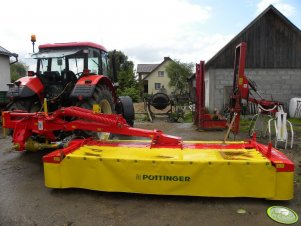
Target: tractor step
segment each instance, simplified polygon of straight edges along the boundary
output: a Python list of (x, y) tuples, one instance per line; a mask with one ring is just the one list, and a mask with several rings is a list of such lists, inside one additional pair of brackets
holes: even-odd
[(46, 186), (50, 188), (79, 188), (112, 192), (123, 192), (149, 194), (222, 197), (247, 197), (262, 198), (274, 200), (289, 200), (293, 198), (293, 185), (294, 165), (285, 155), (273, 148), (260, 144), (255, 141), (243, 142), (183, 142), (182, 148), (158, 147), (152, 148), (148, 141), (111, 141), (75, 140), (66, 148), (51, 153), (43, 157), (44, 164), (45, 180)]

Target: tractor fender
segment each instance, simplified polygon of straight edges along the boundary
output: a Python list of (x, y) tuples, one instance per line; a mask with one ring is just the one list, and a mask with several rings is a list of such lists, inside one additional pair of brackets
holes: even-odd
[(115, 89), (109, 78), (105, 76), (101, 75), (87, 75), (89, 76), (84, 76), (79, 79), (75, 85), (70, 95), (70, 97), (79, 98), (88, 98), (92, 96), (94, 92), (95, 88), (97, 84), (104, 84), (109, 88), (112, 93), (112, 95), (115, 103), (117, 101), (116, 96)]
[(7, 97), (10, 98), (20, 97), (24, 98), (29, 97), (36, 95), (40, 97), (40, 99), (42, 98), (42, 94), (43, 92), (44, 86), (39, 78), (34, 76), (33, 77), (27, 76), (25, 77), (23, 77), (15, 81), (14, 83), (10, 84), (9, 85), (9, 89), (7, 93)]

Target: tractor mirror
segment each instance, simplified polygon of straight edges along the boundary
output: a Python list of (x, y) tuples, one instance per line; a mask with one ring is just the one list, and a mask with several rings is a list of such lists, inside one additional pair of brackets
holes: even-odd
[(63, 58), (58, 58), (57, 60), (57, 64), (60, 66), (62, 66), (62, 62), (63, 64), (62, 59)]

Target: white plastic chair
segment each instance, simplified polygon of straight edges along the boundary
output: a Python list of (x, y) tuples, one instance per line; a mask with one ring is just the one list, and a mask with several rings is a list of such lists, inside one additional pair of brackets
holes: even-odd
[(285, 142), (285, 149), (287, 148), (288, 136), (287, 123), (290, 127), (291, 135), (291, 144), (290, 146), (292, 149), (293, 145), (293, 139), (294, 135), (292, 123), (287, 120), (287, 113), (284, 112), (282, 106), (279, 106), (278, 108), (278, 112), (276, 112), (275, 117), (274, 119), (269, 119), (268, 126), (270, 138), (271, 141), (271, 131), (270, 122), (273, 120), (274, 120), (275, 130), (276, 135), (275, 142), (275, 148), (277, 148), (278, 141), (279, 142)]
[(262, 107), (262, 106), (258, 104), (257, 107), (257, 111), (258, 113), (253, 116), (249, 127), (249, 136), (252, 137), (255, 132), (256, 134), (256, 136), (259, 137), (266, 137), (268, 132), (269, 126), (268, 124), (269, 120), (273, 119), (271, 115), (269, 114), (264, 114), (261, 112), (271, 112), (277, 107), (276, 104), (273, 108), (269, 109), (266, 109)]

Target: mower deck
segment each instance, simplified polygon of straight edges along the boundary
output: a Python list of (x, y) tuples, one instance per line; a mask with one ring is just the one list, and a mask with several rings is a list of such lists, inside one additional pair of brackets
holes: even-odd
[(214, 197), (250, 197), (277, 200), (288, 200), (293, 198), (293, 177), (294, 165), (285, 155), (273, 148), (257, 143), (255, 139), (248, 142), (200, 142), (183, 142), (182, 147), (152, 147), (148, 141), (109, 141), (77, 140), (72, 141), (67, 148), (57, 150), (44, 157), (45, 185), (50, 188), (81, 188), (101, 191), (169, 195), (207, 196)]

